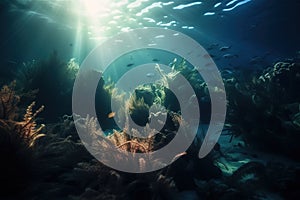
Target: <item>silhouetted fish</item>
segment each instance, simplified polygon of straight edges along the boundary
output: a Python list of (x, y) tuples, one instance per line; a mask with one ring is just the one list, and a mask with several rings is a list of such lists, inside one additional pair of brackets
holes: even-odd
[(160, 60), (155, 58), (151, 60), (154, 62), (159, 62)]
[(18, 63), (12, 60), (8, 60), (7, 63), (11, 64), (15, 64), (14, 65)]
[(134, 65), (134, 63), (130, 63), (125, 66), (130, 67)]
[(250, 61), (251, 64), (255, 64), (262, 63), (263, 59), (263, 58), (259, 56), (254, 56), (256, 57), (252, 57)]
[(231, 48), (231, 46), (223, 46), (222, 48), (221, 46), (219, 50), (221, 51), (225, 51)]

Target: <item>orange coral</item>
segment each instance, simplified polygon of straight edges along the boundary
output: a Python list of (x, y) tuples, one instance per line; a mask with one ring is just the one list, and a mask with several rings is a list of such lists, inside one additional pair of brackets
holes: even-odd
[(39, 133), (43, 129), (44, 125), (37, 127), (35, 120), (36, 116), (45, 108), (42, 105), (37, 111), (33, 112), (33, 108), (35, 104), (35, 102), (29, 105), (24, 116), (23, 121), (17, 121), (18, 115), (18, 104), (21, 98), (16, 94), (14, 90), (16, 83), (14, 80), (10, 85), (6, 85), (1, 89), (0, 94), (0, 129), (5, 133), (9, 134), (10, 137), (15, 137), (21, 139), (28, 147), (32, 147), (36, 139), (37, 139), (45, 135)]

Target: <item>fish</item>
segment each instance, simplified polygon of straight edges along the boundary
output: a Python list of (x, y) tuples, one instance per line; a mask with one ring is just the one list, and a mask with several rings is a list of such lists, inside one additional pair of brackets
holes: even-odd
[(236, 58), (239, 56), (235, 54), (224, 54), (223, 57), (224, 58), (228, 59), (232, 58)]
[(221, 71), (223, 72), (221, 73), (226, 74), (233, 74), (233, 72), (231, 70), (227, 69)]
[(225, 51), (230, 49), (232, 47), (230, 46), (223, 46), (222, 48), (221, 46), (219, 50), (221, 51)]
[(151, 60), (154, 62), (159, 62), (160, 60), (155, 58)]
[(254, 57), (250, 60), (251, 65), (252, 64), (257, 64), (262, 62), (263, 60), (264, 59), (259, 56), (256, 56)]
[(115, 117), (116, 113), (115, 112), (111, 112), (108, 114), (108, 118), (112, 118)]
[(134, 63), (130, 63), (125, 66), (130, 67), (134, 65)]
[(181, 153), (180, 153), (176, 155), (175, 156), (172, 160), (172, 162), (183, 156), (187, 155), (187, 152), (183, 152)]
[(18, 63), (12, 60), (8, 60), (7, 63), (16, 65)]
[(146, 76), (150, 78), (150, 77), (154, 77), (156, 75), (153, 73), (147, 73)]

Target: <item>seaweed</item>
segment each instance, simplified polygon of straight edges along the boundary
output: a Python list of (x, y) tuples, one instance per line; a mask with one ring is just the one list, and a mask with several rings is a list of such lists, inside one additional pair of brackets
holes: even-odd
[(295, 142), (299, 139), (299, 127), (298, 123), (299, 119), (299, 106), (300, 96), (298, 92), (300, 83), (300, 65), (296, 63), (285, 63), (279, 62), (274, 65), (274, 67), (268, 68), (257, 74), (249, 74), (239, 78), (237, 73), (233, 78), (224, 79), (226, 89), (228, 96), (228, 101), (227, 126), (234, 136), (242, 136), (246, 143), (257, 148), (265, 151), (282, 153), (296, 159), (300, 158), (296, 154), (299, 150), (299, 146)]
[(35, 121), (36, 116), (45, 108), (42, 106), (33, 113), (33, 107), (35, 106), (35, 102), (33, 102), (27, 107), (26, 112), (22, 121), (16, 121), (18, 117), (18, 105), (20, 97), (16, 95), (14, 89), (15, 83), (14, 81), (11, 85), (7, 86), (8, 85), (4, 85), (0, 93), (0, 101), (1, 107), (0, 112), (1, 114), (0, 119), (1, 129), (5, 130), (9, 132), (16, 132), (23, 142), (29, 147), (33, 146), (36, 139), (44, 135), (39, 133), (44, 127), (43, 123), (39, 128)]
[(0, 180), (5, 183), (3, 187), (1, 187), (1, 195), (7, 196), (14, 195), (14, 190), (23, 190), (26, 186), (27, 183), (32, 172), (33, 152), (34, 145), (38, 138), (46, 136), (40, 132), (44, 127), (43, 123), (39, 127), (35, 121), (38, 114), (43, 110), (43, 106), (35, 111), (33, 109), (35, 102), (28, 106), (22, 121), (18, 119), (19, 113), (18, 105), (20, 98), (14, 91), (16, 82), (12, 82), (10, 85), (6, 85), (1, 89), (0, 94), (0, 147), (1, 159), (3, 162), (0, 166)]
[[(148, 122), (149, 114), (149, 109), (153, 102), (151, 99), (150, 105), (147, 103), (145, 103), (144, 97), (137, 98), (136, 92), (135, 92), (128, 102), (128, 105), (129, 113), (132, 118), (135, 122), (137, 124), (141, 126), (145, 126), (149, 121)], [(147, 102), (147, 98), (145, 98), (146, 100)]]
[(20, 97), (17, 95), (16, 95), (14, 90), (16, 85), (16, 81), (14, 81), (9, 84), (11, 85), (4, 85), (1, 90), (0, 93), (0, 119), (5, 120), (13, 120), (17, 118), (18, 116), (18, 108), (17, 106), (20, 101)]
[(245, 191), (251, 189), (250, 191), (260, 187), (261, 186), (257, 184), (262, 184), (263, 181), (266, 176), (266, 171), (265, 167), (262, 163), (256, 162), (250, 162), (243, 165), (239, 168), (230, 176), (229, 180), (229, 184), (233, 187), (238, 188)]
[[(19, 90), (25, 91), (38, 90), (35, 98), (37, 102), (42, 102), (48, 108), (40, 115), (50, 122), (58, 121), (56, 120), (65, 114), (71, 114), (71, 102), (73, 83), (79, 67), (75, 60), (73, 59), (66, 63), (59, 58), (58, 54), (55, 50), (47, 60), (36, 61), (34, 60), (30, 62), (25, 63), (21, 66), (16, 74), (17, 81)], [(48, 98), (54, 96), (57, 98)]]

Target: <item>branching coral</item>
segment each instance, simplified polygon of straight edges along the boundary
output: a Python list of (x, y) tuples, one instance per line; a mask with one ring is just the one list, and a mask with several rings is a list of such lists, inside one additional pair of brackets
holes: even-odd
[(44, 125), (38, 126), (35, 121), (36, 116), (43, 110), (43, 106), (34, 112), (33, 110), (34, 102), (28, 107), (24, 116), (23, 120), (19, 121), (18, 118), (18, 105), (20, 98), (14, 91), (15, 81), (11, 84), (3, 87), (0, 92), (0, 157), (3, 162), (0, 167), (0, 181), (5, 183), (5, 187), (1, 187), (0, 192), (1, 194), (10, 195), (14, 193), (14, 190), (23, 189), (26, 185), (31, 168), (32, 160), (32, 148), (36, 140), (45, 135), (40, 133)]
[(38, 128), (35, 120), (36, 116), (45, 108), (42, 105), (37, 111), (33, 112), (33, 108), (35, 104), (35, 102), (29, 105), (24, 116), (23, 121), (16, 121), (18, 117), (18, 112), (17, 114), (18, 109), (17, 105), (19, 102), (20, 96), (16, 95), (14, 89), (15, 81), (8, 86), (4, 86), (0, 92), (0, 102), (1, 106), (0, 111), (0, 128), (12, 133), (15, 132), (29, 147), (33, 146), (35, 140), (45, 135), (40, 133), (44, 126), (43, 124)]
[[(149, 161), (152, 155), (151, 153), (166, 144), (174, 134), (170, 132), (161, 133), (154, 129), (150, 128), (148, 124), (143, 128), (139, 129), (138, 130), (134, 128), (126, 121), (124, 129), (120, 130), (113, 130), (113, 133), (109, 134), (104, 132), (98, 125), (95, 117), (80, 118), (80, 116), (75, 117), (76, 122), (75, 122), (80, 129), (79, 131), (85, 131), (85, 134), (81, 136), (82, 141), (92, 154), (105, 163), (123, 163), (124, 166), (126, 166), (133, 162), (138, 162), (139, 169), (136, 169), (137, 171), (142, 170), (147, 166), (156, 165), (164, 165), (160, 161), (150, 162)], [(144, 154), (143, 158), (138, 158), (138, 154)]]
[[(131, 137), (126, 133), (124, 133), (114, 132), (112, 136), (109, 137), (111, 141), (115, 144), (117, 148), (134, 153), (138, 152), (145, 153), (151, 152), (153, 148), (154, 138), (155, 137), (150, 137), (146, 139), (142, 139), (137, 137)], [(136, 132), (136, 130), (132, 128), (132, 132)]]
[[(83, 128), (85, 128), (90, 135), (86, 138), (84, 138), (86, 143), (91, 146), (95, 146), (95, 147), (100, 145), (107, 150), (111, 148), (116, 148), (122, 150), (120, 151), (135, 153), (137, 152), (146, 153), (153, 151), (154, 137), (144, 138), (140, 138), (133, 135), (138, 135), (137, 130), (133, 129), (129, 129), (128, 126), (122, 131), (116, 131), (115, 129), (111, 135), (107, 136), (105, 134), (101, 129), (97, 127), (96, 119), (92, 117), (88, 117), (85, 119), (83, 119)], [(151, 132), (154, 130), (150, 130), (146, 125), (145, 130), (149, 135), (149, 131)]]
[(18, 123), (21, 128), (20, 130), (21, 136), (28, 145), (30, 147), (32, 147), (33, 146), (35, 141), (39, 138), (45, 136), (45, 134), (42, 134), (40, 133), (41, 131), (45, 126), (46, 125), (42, 124), (38, 127), (35, 121), (36, 116), (44, 109), (44, 106), (42, 106), (37, 110), (34, 112), (33, 113), (33, 108), (35, 104), (35, 102), (34, 102), (30, 105), (29, 105), (24, 116), (24, 117), (23, 121)]

